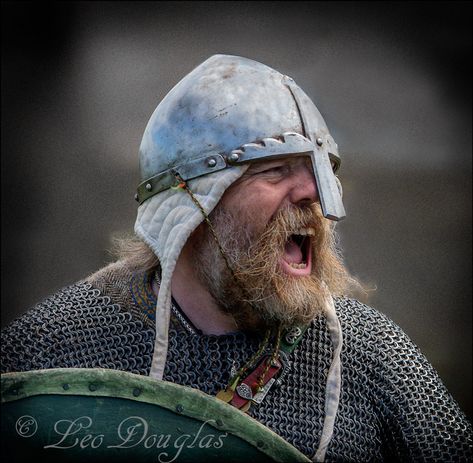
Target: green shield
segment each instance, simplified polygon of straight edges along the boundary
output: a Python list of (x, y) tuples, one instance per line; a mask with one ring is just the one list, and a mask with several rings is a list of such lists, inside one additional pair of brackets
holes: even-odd
[(121, 371), (102, 369), (70, 369), (43, 370), (3, 374), (1, 380), (2, 402), (1, 436), (3, 456), (9, 461), (30, 461), (31, 457), (45, 461), (108, 462), (213, 462), (309, 462), (308, 458), (279, 436), (252, 418), (226, 403), (192, 388)]

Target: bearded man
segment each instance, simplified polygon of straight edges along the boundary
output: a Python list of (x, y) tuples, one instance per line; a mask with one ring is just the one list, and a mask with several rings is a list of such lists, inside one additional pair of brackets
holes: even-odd
[(341, 187), (336, 174), (340, 164), (337, 147), (315, 105), (291, 78), (253, 60), (217, 54), (200, 65), (171, 90), (154, 112), (145, 131), (140, 150), (141, 178), (136, 197), (139, 205), (135, 231), (138, 238), (121, 244), (121, 260), (46, 300), (9, 326), (3, 333), (2, 371), (22, 371), (63, 367), (102, 368), (123, 370), (195, 388), (249, 414), (315, 461), (467, 461), (471, 456), (471, 426), (428, 362), (397, 325), (378, 312), (347, 296), (360, 285), (348, 273), (336, 248), (335, 222), (345, 217)]

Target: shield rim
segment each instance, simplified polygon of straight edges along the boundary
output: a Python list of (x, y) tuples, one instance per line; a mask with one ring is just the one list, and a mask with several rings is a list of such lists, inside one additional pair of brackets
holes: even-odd
[(196, 389), (124, 371), (98, 368), (57, 368), (53, 369), (5, 373), (1, 375), (1, 403), (7, 403), (38, 395), (53, 395), (110, 397), (124, 399), (156, 405), (182, 415), (202, 421), (213, 420), (217, 417), (219, 421), (218, 425), (208, 424), (220, 431), (227, 432), (244, 440), (276, 461), (311, 462), (309, 458), (277, 434), (253, 418), (230, 405)]

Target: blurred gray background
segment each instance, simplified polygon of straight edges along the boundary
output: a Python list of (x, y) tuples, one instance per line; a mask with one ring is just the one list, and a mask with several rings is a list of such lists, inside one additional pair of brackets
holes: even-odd
[(51, 293), (95, 271), (111, 259), (107, 252), (112, 234), (132, 232), (136, 209), (134, 192), (138, 182), (138, 147), (146, 124), (156, 105), (178, 80), (213, 53), (237, 54), (261, 61), (293, 77), (315, 101), (340, 147), (347, 219), (338, 226), (348, 267), (371, 289), (367, 301), (398, 323), (427, 356), (463, 409), (471, 417), (471, 35), (471, 2), (329, 3), (284, 2), (34, 3), (2, 3), (2, 325)]

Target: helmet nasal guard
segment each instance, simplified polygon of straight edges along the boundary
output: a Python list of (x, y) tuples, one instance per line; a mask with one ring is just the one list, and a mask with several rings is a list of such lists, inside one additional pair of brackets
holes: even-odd
[(335, 174), (340, 165), (337, 146), (332, 138), (320, 113), (310, 99), (290, 77), (285, 76), (265, 65), (245, 58), (225, 55), (215, 55), (201, 64), (179, 82), (158, 105), (146, 128), (140, 148), (140, 168), (142, 181), (138, 187), (135, 198), (141, 204), (153, 196), (177, 184), (181, 180), (186, 181), (246, 163), (291, 156), (310, 156), (323, 214), (326, 218), (338, 221), (346, 216)]

